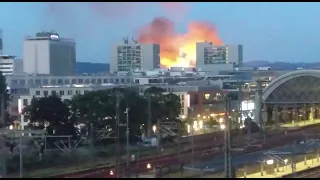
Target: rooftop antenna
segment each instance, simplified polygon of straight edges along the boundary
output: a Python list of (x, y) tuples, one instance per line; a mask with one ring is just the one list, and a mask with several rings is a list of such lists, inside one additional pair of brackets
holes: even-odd
[(129, 37), (124, 37), (123, 40), (125, 44), (128, 44), (129, 43), (128, 38)]
[(138, 44), (138, 41), (133, 38), (135, 37), (132, 37), (132, 40), (134, 44)]
[(35, 45), (35, 50), (34, 48), (35, 52), (35, 69), (34, 73), (37, 74), (38, 74), (38, 52), (37, 45)]

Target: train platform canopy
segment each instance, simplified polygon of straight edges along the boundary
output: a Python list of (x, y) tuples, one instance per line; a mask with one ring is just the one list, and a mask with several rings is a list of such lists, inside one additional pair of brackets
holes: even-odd
[[(308, 140), (307, 142), (303, 142), (299, 144), (291, 144), (280, 147), (275, 148), (268, 150), (260, 151), (244, 155), (234, 155), (232, 158), (232, 164), (236, 167), (241, 165), (253, 163), (262, 162), (272, 159), (277, 160), (284, 160), (290, 156), (291, 155), (307, 154), (311, 152), (313, 150), (317, 148), (320, 148), (320, 141), (318, 140)], [(197, 162), (192, 164), (186, 165), (184, 167), (185, 170), (190, 170), (214, 172), (218, 171), (223, 170), (224, 166), (224, 156), (222, 155), (219, 157), (215, 157), (214, 159)]]

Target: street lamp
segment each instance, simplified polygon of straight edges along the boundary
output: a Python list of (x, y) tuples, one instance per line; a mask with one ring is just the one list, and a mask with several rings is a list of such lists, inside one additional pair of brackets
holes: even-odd
[(272, 159), (268, 160), (266, 162), (267, 165), (271, 165), (274, 164), (274, 160)]
[(193, 129), (196, 130), (197, 128), (197, 123), (196, 119), (193, 123)]
[(150, 163), (148, 163), (146, 167), (148, 168), (146, 169), (151, 169), (152, 167)]
[[(299, 114), (299, 119), (300, 123), (302, 119), (302, 115), (300, 114)], [(304, 123), (305, 125), (305, 120)]]
[(157, 128), (156, 125), (153, 125), (152, 129), (155, 134)]
[(226, 128), (224, 124), (221, 124), (220, 127), (221, 130), (224, 130)]
[(190, 134), (191, 130), (190, 132), (191, 127), (189, 123), (187, 126), (187, 133)]
[(203, 121), (201, 119), (199, 122), (199, 128), (202, 129), (203, 127)]
[(223, 118), (219, 118), (219, 122), (220, 124), (223, 123), (224, 119), (223, 121)]

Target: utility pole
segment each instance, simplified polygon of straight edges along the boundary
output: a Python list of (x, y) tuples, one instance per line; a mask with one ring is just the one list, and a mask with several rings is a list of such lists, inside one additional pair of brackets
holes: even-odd
[[(1, 137), (1, 155), (1, 167), (2, 165), (1, 171), (2, 169), (1, 177), (4, 178), (6, 177), (6, 167), (7, 161), (5, 153), (6, 152), (5, 147), (5, 141), (4, 137)], [(0, 121), (0, 128), (5, 127), (6, 123), (5, 108), (5, 96), (4, 94), (0, 94), (0, 102), (1, 104), (0, 109), (1, 107), (0, 114), (1, 112)]]
[(120, 147), (119, 140), (119, 116), (120, 100), (120, 92), (116, 91), (116, 125), (115, 129), (116, 135), (115, 139), (116, 141), (116, 153), (115, 151), (116, 155), (116, 177), (119, 178), (120, 165), (119, 160), (120, 160), (119, 157), (119, 152), (120, 150), (119, 145)]
[(158, 147), (157, 145), (159, 151), (160, 151), (161, 154), (161, 138), (162, 140), (161, 133), (161, 122), (159, 118), (157, 120), (157, 129), (156, 127), (157, 131), (157, 143)]
[(127, 160), (127, 167), (129, 167), (129, 107), (127, 107), (126, 110), (126, 140), (127, 142), (126, 146)]
[(231, 140), (230, 131), (231, 127), (230, 124), (231, 126), (229, 115), (230, 117), (230, 99), (228, 95), (226, 95), (225, 98), (225, 122), (224, 137), (225, 155), (225, 178), (232, 178), (232, 173), (231, 156), (231, 143), (230, 145)]
[[(242, 86), (242, 82), (240, 81), (238, 81), (238, 107), (239, 105), (238, 110), (238, 117), (237, 115), (238, 120), (237, 118), (238, 124), (240, 121), (240, 125), (241, 127), (242, 120), (241, 122), (242, 112), (242, 103), (243, 95)], [(240, 127), (237, 127), (237, 131), (238, 133), (237, 137), (238, 145), (240, 144), (240, 135), (239, 133), (241, 129), (240, 128)]]
[(5, 94), (0, 94), (1, 102), (0, 100), (1, 104), (1, 120), (0, 124), (1, 126), (0, 127), (7, 125), (6, 124), (5, 109)]
[(6, 177), (6, 162), (5, 147), (5, 141), (4, 137), (1, 137), (1, 163), (2, 169), (1, 167), (2, 172), (1, 173), (1, 177), (4, 178)]
[(149, 91), (147, 95), (148, 101), (148, 115), (147, 130), (147, 137), (150, 138), (152, 133), (152, 123), (151, 119), (152, 119), (151, 102), (151, 94)]
[(23, 156), (22, 147), (23, 139), (22, 141), (23, 137), (21, 132), (20, 134), (20, 152), (19, 150), (20, 156), (20, 178), (23, 178)]

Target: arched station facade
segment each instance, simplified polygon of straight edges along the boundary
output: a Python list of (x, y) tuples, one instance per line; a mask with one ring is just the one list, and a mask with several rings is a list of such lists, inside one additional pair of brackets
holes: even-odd
[(300, 70), (287, 73), (276, 78), (272, 81), (269, 84), (262, 92), (262, 118), (265, 123), (285, 123), (299, 121), (311, 121), (316, 119), (320, 119), (320, 70)]

